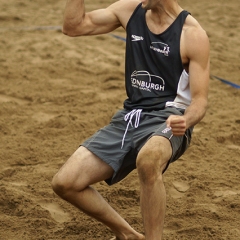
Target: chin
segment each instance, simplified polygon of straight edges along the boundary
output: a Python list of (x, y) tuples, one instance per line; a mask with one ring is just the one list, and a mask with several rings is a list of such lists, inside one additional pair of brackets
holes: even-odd
[(142, 8), (146, 10), (149, 10), (150, 9), (149, 5), (149, 1), (147, 0), (141, 0), (142, 4)]
[(142, 8), (146, 10), (148, 9), (148, 5), (146, 4), (142, 4)]
[(148, 2), (147, 0), (141, 0), (142, 4), (142, 7), (145, 8)]

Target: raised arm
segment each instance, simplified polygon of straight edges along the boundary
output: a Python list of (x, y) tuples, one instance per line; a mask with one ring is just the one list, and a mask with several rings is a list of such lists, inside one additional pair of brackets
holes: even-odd
[(138, 0), (122, 0), (115, 2), (108, 7), (104, 9), (100, 9), (89, 12), (85, 12), (84, 0), (67, 0), (67, 1), (64, 13), (63, 32), (65, 34), (71, 36), (94, 35), (108, 33), (121, 26), (125, 28), (128, 21), (133, 11), (139, 2)]

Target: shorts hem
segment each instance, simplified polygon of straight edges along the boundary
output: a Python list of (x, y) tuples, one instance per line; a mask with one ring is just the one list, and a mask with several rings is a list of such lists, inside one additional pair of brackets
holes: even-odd
[(83, 142), (83, 144), (79, 145), (85, 147), (87, 149), (93, 154), (103, 161), (103, 162), (107, 164), (114, 170), (114, 175), (117, 171), (117, 166), (114, 164), (112, 164), (106, 161), (104, 157), (100, 156), (102, 155), (96, 152), (90, 147), (89, 148), (89, 144), (86, 144), (86, 146)]

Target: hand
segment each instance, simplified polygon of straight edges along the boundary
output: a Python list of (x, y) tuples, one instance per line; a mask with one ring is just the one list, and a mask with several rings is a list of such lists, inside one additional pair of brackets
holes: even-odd
[(170, 127), (172, 131), (173, 135), (178, 136), (182, 136), (184, 135), (187, 128), (186, 124), (186, 120), (184, 116), (172, 115), (170, 115), (167, 120), (166, 123), (168, 128), (169, 127)]

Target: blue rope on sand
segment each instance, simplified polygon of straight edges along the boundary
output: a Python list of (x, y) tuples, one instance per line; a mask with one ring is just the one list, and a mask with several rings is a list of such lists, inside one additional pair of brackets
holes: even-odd
[[(34, 26), (32, 27), (22, 27), (4, 28), (0, 28), (0, 33), (2, 29), (2, 31), (13, 30), (23, 30), (27, 31), (40, 30), (60, 30), (63, 28), (60, 26)], [(238, 85), (222, 78), (212, 75), (211, 76), (211, 77), (221, 81), (222, 82), (231, 86), (235, 88), (240, 89), (240, 85)], [(115, 38), (126, 42), (126, 39), (123, 37), (113, 34), (108, 34), (111, 36)]]
[(219, 77), (212, 75), (210, 76), (218, 80), (219, 80), (224, 83), (229, 85), (235, 88), (240, 89), (240, 85), (238, 85), (229, 81)]
[(117, 35), (113, 34), (108, 34), (115, 38), (119, 39), (126, 42), (126, 39)]
[(60, 30), (63, 28), (60, 26), (34, 26), (30, 27), (28, 26), (26, 27), (14, 27), (4, 28), (0, 28), (0, 32), (11, 31), (11, 30), (18, 31), (31, 31), (46, 30)]

